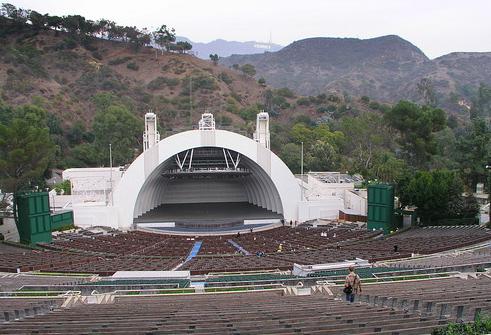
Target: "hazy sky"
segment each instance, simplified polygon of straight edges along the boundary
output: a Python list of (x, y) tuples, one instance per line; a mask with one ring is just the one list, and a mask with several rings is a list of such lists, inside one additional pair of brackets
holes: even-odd
[(271, 33), (273, 43), (285, 45), (297, 40), (309, 37), (347, 37), (368, 38), (392, 34), (398, 35), (418, 46), (428, 57), (433, 58), (455, 51), (491, 51), (491, 0), (485, 0), (240, 0), (162, 0), (158, 1), (144, 0), (133, 1), (125, 0), (57, 0), (0, 0), (28, 9), (33, 9), (43, 13), (63, 15), (70, 14), (79, 14), (91, 19), (107, 18), (123, 25), (134, 25), (140, 28), (154, 28), (162, 24), (174, 27), (177, 34), (198, 42), (207, 42), (218, 38), (240, 41), (268, 41)]

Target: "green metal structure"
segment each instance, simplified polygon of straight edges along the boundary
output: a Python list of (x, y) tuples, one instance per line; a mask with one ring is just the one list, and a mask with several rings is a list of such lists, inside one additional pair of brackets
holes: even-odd
[(392, 185), (384, 184), (372, 184), (368, 186), (368, 211), (367, 226), (368, 230), (383, 230), (386, 235), (395, 229), (396, 225), (393, 219), (394, 211), (394, 189)]
[(65, 227), (72, 225), (73, 225), (74, 220), (73, 219), (73, 211), (69, 210), (65, 210), (63, 211), (59, 211), (51, 214), (51, 231), (52, 231)]
[(39, 242), (51, 242), (51, 220), (49, 202), (49, 196), (47, 192), (26, 192), (15, 194), (14, 204), (14, 213), (20, 238), (20, 242), (25, 244), (34, 245)]
[(51, 232), (62, 227), (73, 225), (73, 211), (62, 211), (54, 213), (50, 212), (49, 196), (48, 192), (23, 192), (21, 193), (16, 193), (14, 197), (14, 215), (21, 243), (33, 246), (40, 242), (48, 243), (52, 241), (52, 237)]

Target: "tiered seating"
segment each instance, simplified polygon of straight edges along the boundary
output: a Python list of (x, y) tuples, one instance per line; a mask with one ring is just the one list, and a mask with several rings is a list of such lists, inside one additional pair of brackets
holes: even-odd
[[(136, 231), (112, 235), (99, 235), (73, 238), (69, 240), (57, 240), (49, 246), (61, 250), (41, 252), (26, 250), (21, 253), (0, 254), (0, 270), (9, 272), (41, 270), (46, 271), (86, 272), (109, 275), (119, 270), (171, 270), (185, 259), (196, 241), (202, 241), (202, 246), (197, 256), (182, 267), (195, 273), (204, 273), (220, 271), (238, 271), (274, 269), (291, 270), (294, 263), (303, 264), (313, 264), (337, 262), (358, 257), (373, 262), (408, 257), (415, 252), (426, 254), (468, 245), (491, 239), (491, 230), (473, 226), (465, 227), (431, 227), (411, 230), (388, 238), (372, 238), (378, 232), (367, 232), (362, 230), (330, 227), (320, 228), (296, 228), (282, 227), (266, 231), (249, 233), (238, 236), (191, 237), (156, 234)], [(237, 255), (237, 250), (227, 239), (231, 239), (253, 255), (247, 256)], [(266, 257), (253, 256), (258, 252), (265, 253)], [(280, 243), (282, 252), (278, 252)], [(394, 251), (396, 245), (398, 250)]]
[(394, 246), (398, 247), (399, 252), (404, 253), (410, 253), (429, 254), (476, 244), (491, 239), (491, 230), (478, 226), (439, 226), (437, 227), (428, 227), (410, 230), (386, 239), (368, 240), (344, 243), (352, 250), (371, 250), (388, 251), (393, 250)]
[(338, 242), (351, 239), (365, 239), (379, 234), (379, 232), (368, 232), (365, 230), (327, 227), (321, 228), (307, 228), (301, 227), (294, 229), (287, 227), (278, 228), (251, 234), (244, 234), (231, 238), (237, 243), (241, 245), (246, 250), (252, 253), (260, 252), (269, 253), (277, 252), (281, 243), (283, 252), (295, 252), (320, 248), (335, 244)]
[(462, 252), (452, 252), (425, 257), (412, 259), (408, 259), (391, 263), (391, 266), (397, 267), (424, 268), (450, 267), (454, 267), (470, 265), (477, 266), (482, 265), (487, 267), (491, 266), (491, 250), (488, 246), (487, 248)]
[(421, 316), (416, 313), (397, 311), (382, 307), (374, 307), (362, 304), (349, 304), (343, 301), (332, 300), (325, 296), (282, 296), (273, 292), (261, 292), (261, 293), (156, 297), (130, 297), (118, 298), (115, 304), (87, 305), (78, 306), (68, 310), (58, 310), (50, 314), (5, 324), (0, 329), (0, 334), (20, 334), (39, 331), (45, 334), (69, 333), (74, 334), (100, 333), (124, 334), (179, 334), (183, 333), (204, 334), (269, 334), (273, 333), (290, 334), (298, 333), (341, 334), (390, 334), (394, 331), (402, 335), (430, 333), (433, 328), (446, 322), (437, 320), (434, 316)]
[(21, 253), (0, 254), (0, 271), (7, 272), (17, 272), (18, 269), (23, 272), (39, 270), (52, 271), (61, 267), (66, 266), (80, 267), (96, 259), (95, 257), (79, 255), (61, 252), (47, 251), (36, 251), (26, 250), (25, 252)]
[(0, 297), (0, 325), (4, 322), (13, 321), (16, 319), (20, 319), (25, 317), (48, 313), (61, 305), (63, 300), (61, 299), (46, 299), (42, 298), (38, 299), (16, 298), (8, 298)]
[(464, 321), (472, 321), (477, 313), (491, 315), (491, 278), (483, 276), (477, 279), (471, 279), (451, 278), (417, 281), (393, 283), (388, 283), (372, 285), (364, 285), (361, 300), (374, 304), (435, 314), (439, 317), (448, 317)]
[[(387, 272), (401, 271), (401, 268), (379, 267), (374, 268), (360, 268), (356, 269), (356, 273), (362, 278), (372, 278), (375, 274), (379, 274)], [(346, 269), (342, 270), (320, 271), (307, 275), (310, 277), (333, 277), (344, 278), (348, 273)]]
[(100, 235), (89, 237), (74, 238), (69, 240), (55, 240), (51, 247), (63, 250), (68, 249), (94, 253), (95, 252), (114, 255), (130, 255), (135, 254), (153, 256), (186, 256), (189, 252), (194, 243), (192, 239), (184, 237), (178, 236), (148, 233), (137, 231), (130, 231), (132, 232), (112, 235)]
[(288, 279), (293, 279), (298, 278), (292, 275), (270, 273), (272, 274), (264, 273), (259, 274), (229, 275), (224, 276), (214, 277), (207, 278), (206, 283), (218, 283), (237, 282), (252, 281), (256, 282), (261, 281), (270, 281)]
[(128, 285), (141, 285), (172, 284), (176, 284), (177, 287), (189, 287), (190, 281), (186, 279), (113, 279), (111, 280), (103, 280), (92, 282), (88, 282), (81, 285), (88, 286), (95, 286), (93, 285), (99, 286), (103, 285), (107, 286)]
[(270, 269), (289, 270), (293, 267), (291, 262), (279, 260), (268, 256), (267, 257), (245, 256), (218, 256), (216, 257), (196, 257), (184, 264), (184, 266), (179, 270), (190, 270), (192, 274), (205, 274), (211, 272), (237, 272), (242, 271), (263, 270)]
[(87, 278), (66, 276), (55, 276), (35, 275), (31, 274), (27, 275), (22, 273), (16, 274), (11, 273), (9, 274), (0, 274), (0, 291), (13, 291), (18, 289), (25, 285), (53, 285), (70, 284), (70, 285), (82, 283), (87, 280)]
[(57, 271), (62, 272), (77, 273), (77, 272), (98, 274), (104, 276), (109, 276), (113, 274), (117, 271), (156, 271), (171, 270), (182, 261), (183, 261), (184, 257), (163, 258), (159, 257), (133, 256), (120, 256), (122, 257), (110, 258), (99, 258), (89, 263), (78, 265), (72, 265), (60, 266), (56, 268)]
[(239, 251), (228, 242), (229, 236), (208, 236), (204, 237), (197, 238), (203, 242), (198, 255), (206, 255), (227, 254), (235, 254)]
[(145, 270), (148, 271), (170, 270), (183, 261), (184, 257), (162, 257), (136, 256), (100, 257), (72, 253), (49, 251), (28, 251), (22, 254), (18, 253), (10, 254), (0, 254), (0, 271), (7, 272), (17, 272), (18, 268), (21, 272), (34, 271), (57, 272), (80, 273), (94, 273), (102, 275), (111, 275), (117, 271)]
[(294, 263), (307, 265), (310, 264), (317, 264), (337, 262), (359, 258), (366, 259), (372, 262), (375, 261), (384, 259), (385, 260), (395, 258), (407, 257), (411, 255), (407, 253), (405, 254), (391, 251), (365, 250), (358, 250), (355, 248), (342, 247), (339, 249), (328, 249), (307, 251), (301, 252), (279, 253), (269, 256), (273, 258), (290, 262), (292, 264)]

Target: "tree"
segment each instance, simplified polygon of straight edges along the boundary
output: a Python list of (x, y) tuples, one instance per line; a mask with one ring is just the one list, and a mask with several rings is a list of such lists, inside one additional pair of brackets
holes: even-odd
[(326, 124), (322, 124), (311, 128), (304, 123), (297, 123), (291, 128), (290, 135), (291, 142), (298, 144), (303, 143), (304, 149), (305, 165), (307, 169), (319, 171), (331, 170), (337, 168), (339, 159), (338, 158), (339, 151), (338, 149), (344, 138), (344, 136), (341, 132), (337, 131), (332, 132)]
[(419, 167), (427, 167), (431, 159), (431, 155), (436, 153), (436, 147), (434, 139), (434, 133), (443, 129), (446, 124), (446, 120), (444, 111), (440, 109), (436, 109), (429, 106), (419, 106), (413, 103), (406, 101), (401, 101), (387, 112), (384, 117), (388, 124), (399, 132), (401, 136), (398, 141), (402, 148), (402, 152), (406, 159), (412, 166)]
[(219, 56), (216, 54), (210, 54), (209, 57), (211, 61), (212, 61), (215, 66), (218, 65), (219, 60)]
[(301, 149), (300, 145), (293, 143), (289, 143), (285, 145), (284, 144), (283, 148), (280, 153), (280, 156), (282, 160), (290, 169), (293, 173), (300, 173), (301, 167)]
[(491, 162), (491, 127), (482, 119), (474, 119), (470, 125), (465, 128), (462, 136), (457, 139), (457, 150), (456, 159), (460, 164), (461, 171), (467, 185), (472, 189), (474, 189), (477, 182), (486, 182), (487, 173), (485, 166)]
[(66, 135), (67, 138), (70, 144), (74, 145), (77, 144), (81, 144), (85, 139), (86, 130), (84, 124), (80, 121), (76, 121), (73, 125), (68, 131)]
[(341, 131), (345, 136), (345, 140), (343, 144), (343, 150), (349, 165), (347, 169), (355, 173), (359, 173), (368, 178), (372, 175), (380, 175), (374, 172), (378, 170), (375, 166), (375, 155), (379, 152), (390, 149), (391, 144), (389, 139), (390, 135), (390, 129), (385, 124), (382, 117), (375, 113), (365, 113), (357, 117), (346, 117), (342, 118), (339, 126)]
[(240, 69), (244, 75), (252, 77), (256, 74), (256, 70), (254, 66), (250, 64), (245, 64), (241, 66)]
[(481, 83), (478, 90), (477, 95), (473, 98), (472, 105), (470, 111), (470, 115), (471, 119), (482, 118), (486, 119), (491, 117), (491, 87)]
[(63, 18), (59, 16), (50, 16), (48, 15), (46, 19), (46, 23), (48, 27), (57, 31), (62, 28), (63, 22)]
[(463, 185), (460, 179), (456, 173), (446, 170), (434, 170), (430, 172), (426, 171), (417, 172), (413, 177), (409, 177), (401, 181), (399, 188), (399, 198), (403, 206), (417, 206), (417, 214), (421, 217), (423, 224), (430, 225), (435, 219), (454, 217), (459, 214), (455, 209), (455, 203), (463, 201), (462, 197)]
[(85, 22), (85, 18), (79, 15), (67, 15), (69, 16), (64, 16), (62, 19), (62, 27), (69, 33), (73, 35), (77, 35), (81, 33), (83, 29)]
[(125, 27), (118, 25), (114, 22), (109, 22), (109, 27), (107, 31), (107, 35), (110, 40), (115, 40), (124, 41), (125, 39)]
[(437, 99), (436, 95), (431, 79), (427, 78), (422, 78), (418, 84), (417, 82), (417, 89), (423, 100), (425, 105), (433, 107), (437, 107)]
[(338, 156), (337, 147), (333, 144), (327, 141), (323, 140), (316, 140), (308, 149), (305, 159), (305, 164), (308, 170), (315, 171), (331, 171), (337, 169)]
[(186, 41), (178, 41), (178, 42), (174, 44), (170, 44), (169, 49), (169, 50), (178, 52), (178, 53), (182, 54), (192, 49), (192, 44)]
[(175, 42), (176, 39), (175, 30), (174, 28), (169, 29), (166, 25), (162, 25), (159, 29), (153, 32), (154, 41), (161, 47), (167, 49), (165, 50), (169, 52), (171, 43)]
[(386, 183), (396, 183), (403, 178), (406, 172), (407, 167), (405, 162), (401, 159), (396, 158), (394, 154), (388, 151), (384, 150), (378, 150), (374, 155), (373, 162), (371, 167), (368, 171), (368, 177), (373, 178)]
[(0, 10), (0, 13), (2, 16), (10, 18), (14, 24), (14, 25), (21, 26), (25, 25), (29, 17), (29, 11), (21, 8), (18, 8), (11, 4), (7, 3), (3, 3)]
[(101, 165), (101, 161), (107, 164), (108, 158), (105, 162), (103, 156), (101, 159), (101, 155), (94, 143), (83, 143), (74, 147), (71, 151), (66, 160), (66, 164), (69, 166), (84, 167), (95, 167)]
[(266, 87), (266, 80), (262, 77), (258, 79), (258, 84), (263, 87)]
[(50, 137), (48, 128), (46, 124), (46, 112), (40, 108), (35, 106), (24, 106), (17, 109), (13, 118), (7, 124), (0, 124), (0, 188), (7, 192), (16, 192), (29, 185), (30, 182), (41, 178), (54, 155), (55, 147)]
[(32, 28), (36, 31), (37, 31), (41, 30), (45, 28), (47, 24), (47, 15), (43, 15), (35, 11), (30, 11), (29, 15), (29, 19), (31, 23)]
[(108, 164), (109, 151), (109, 144), (112, 144), (112, 152), (114, 164), (119, 165), (125, 164), (131, 162), (135, 155), (135, 151), (139, 149), (141, 145), (141, 131), (143, 127), (142, 121), (124, 107), (118, 106), (110, 106), (106, 111), (98, 112), (94, 118), (93, 129), (95, 140), (94, 144), (100, 155), (99, 161), (103, 164)]

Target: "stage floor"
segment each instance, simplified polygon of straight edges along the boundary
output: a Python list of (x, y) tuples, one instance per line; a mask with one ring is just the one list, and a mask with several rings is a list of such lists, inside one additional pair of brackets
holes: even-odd
[(212, 227), (230, 227), (243, 225), (244, 220), (252, 220), (283, 219), (282, 215), (265, 209), (246, 202), (233, 202), (231, 203), (204, 203), (182, 204), (164, 204), (134, 219), (134, 223), (152, 223), (175, 222), (176, 226), (201, 228)]

